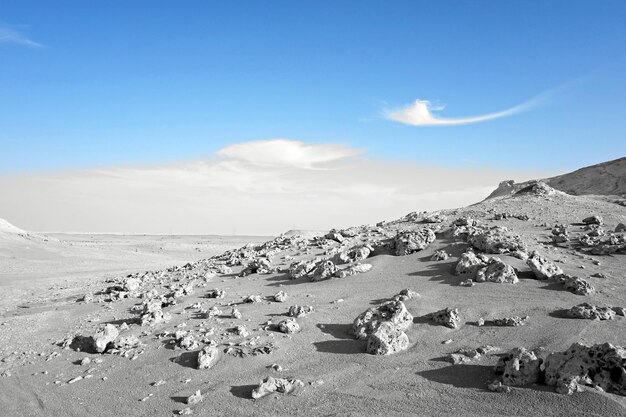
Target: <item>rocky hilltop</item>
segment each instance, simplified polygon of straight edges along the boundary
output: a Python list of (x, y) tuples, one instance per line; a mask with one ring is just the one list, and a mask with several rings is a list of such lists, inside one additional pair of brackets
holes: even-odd
[(410, 213), (399, 219), (312, 235), (286, 234), (260, 244), (251, 244), (208, 258), (161, 270), (142, 271), (70, 288), (53, 288), (53, 296), (6, 309), (0, 317), (0, 405), (9, 415), (297, 415), (306, 410), (307, 415), (589, 415), (618, 416), (626, 413), (626, 288), (626, 207), (609, 201), (558, 191), (545, 182), (534, 182), (466, 208)]
[(499, 186), (488, 198), (491, 198), (514, 194), (519, 191), (534, 184), (539, 181), (544, 183), (557, 190), (573, 195), (605, 195), (626, 197), (626, 157), (582, 168), (573, 172), (545, 179), (516, 183), (510, 180), (501, 182)]

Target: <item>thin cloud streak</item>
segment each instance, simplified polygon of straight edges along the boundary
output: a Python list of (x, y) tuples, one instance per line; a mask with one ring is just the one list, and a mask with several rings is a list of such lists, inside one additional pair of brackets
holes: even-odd
[(400, 109), (385, 112), (385, 117), (390, 120), (413, 126), (443, 126), (462, 125), (482, 122), (511, 116), (531, 109), (542, 103), (546, 99), (546, 94), (542, 94), (532, 99), (511, 108), (501, 111), (484, 115), (462, 118), (456, 118), (452, 119), (440, 118), (434, 115), (433, 111), (443, 110), (443, 107), (433, 107), (430, 101), (417, 99), (414, 103), (408, 105)]
[(30, 39), (26, 36), (18, 31), (7, 27), (0, 27), (0, 43), (9, 43), (21, 45), (36, 48), (42, 47), (43, 45)]

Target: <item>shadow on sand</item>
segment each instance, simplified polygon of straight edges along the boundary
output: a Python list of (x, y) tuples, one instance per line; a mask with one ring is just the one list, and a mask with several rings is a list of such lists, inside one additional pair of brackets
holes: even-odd
[(472, 365), (463, 364), (459, 365), (455, 365), (419, 372), (417, 374), (429, 380), (439, 383), (449, 385), (460, 388), (466, 388), (477, 389), (487, 391), (486, 385), (495, 379), (495, 375), (493, 370), (493, 366), (479, 365)]
[(336, 340), (331, 340), (312, 343), (319, 352), (343, 354), (348, 354), (361, 353), (365, 352), (366, 341), (358, 340), (348, 332), (351, 328), (351, 324), (318, 324), (317, 326), (322, 332), (333, 336)]

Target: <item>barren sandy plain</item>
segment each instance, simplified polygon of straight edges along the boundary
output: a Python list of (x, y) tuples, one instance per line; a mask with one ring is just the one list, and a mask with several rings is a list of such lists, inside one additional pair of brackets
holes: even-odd
[[(538, 352), (563, 352), (573, 343), (626, 345), (626, 317), (616, 315), (610, 320), (569, 319), (564, 312), (581, 303), (626, 307), (626, 254), (594, 255), (578, 241), (591, 229), (581, 221), (590, 216), (601, 216), (607, 236), (626, 220), (626, 208), (619, 197), (531, 191), (492, 198), (469, 207), (437, 212), (438, 219), (432, 223), (433, 213), (415, 213), (398, 220), (348, 229), (338, 238), (283, 236), (263, 245), (260, 237), (247, 246), (238, 238), (216, 241), (215, 237), (195, 237), (54, 235), (58, 242), (14, 237), (2, 240), (0, 280), (0, 406), (4, 416), (166, 416), (184, 414), (203, 416), (347, 415), (430, 416), (626, 416), (626, 397), (583, 384), (569, 396), (542, 382), (510, 387), (509, 392), (491, 392), (487, 385), (498, 378), (493, 369), (502, 355), (519, 346)], [(578, 296), (552, 280), (538, 280), (518, 253), (488, 254), (515, 268), (519, 283), (476, 282), (472, 287), (459, 285), (469, 277), (454, 272), (461, 255), (470, 245), (462, 233), (454, 235), (456, 219), (474, 219), (483, 231), (499, 225), (518, 237), (530, 255), (534, 250), (569, 274), (584, 279), (595, 291)], [(409, 346), (391, 355), (367, 354), (367, 341), (356, 339), (351, 330), (355, 318), (368, 309), (392, 299), (405, 288), (418, 293), (402, 301), (413, 318), (405, 331)], [(373, 248), (368, 257), (357, 262), (373, 265), (370, 271), (343, 277), (308, 274), (294, 280), (289, 266), (302, 259), (329, 258), (342, 270), (352, 264), (335, 261), (338, 254), (365, 244)], [(399, 232), (425, 229), (432, 229), (437, 238), (422, 249), (399, 257), (392, 243)], [(301, 380), (290, 393), (275, 392), (253, 400), (253, 393), (265, 377)], [(294, 305), (313, 307), (311, 312), (295, 319), (301, 330), (286, 334), (276, 326)], [(150, 289), (171, 299), (161, 305), (165, 320), (145, 320)], [(455, 329), (432, 322), (430, 314), (446, 308), (458, 308), (460, 323)], [(108, 323), (120, 333), (98, 354), (91, 344), (98, 336), (95, 332)], [(219, 353), (208, 369), (198, 369), (198, 351), (213, 344)], [(452, 354), (487, 346), (498, 348), (462, 361), (454, 361)], [(525, 325), (516, 327), (494, 326), (492, 319), (529, 316)], [(567, 225), (569, 241), (554, 244), (552, 229), (557, 224)], [(446, 260), (431, 260), (438, 249), (451, 255)], [(214, 289), (224, 291), (224, 298), (208, 298)], [(288, 297), (281, 303), (273, 298), (280, 290)], [(243, 302), (250, 295), (261, 296), (254, 302)], [(210, 257), (239, 246), (224, 256)]]

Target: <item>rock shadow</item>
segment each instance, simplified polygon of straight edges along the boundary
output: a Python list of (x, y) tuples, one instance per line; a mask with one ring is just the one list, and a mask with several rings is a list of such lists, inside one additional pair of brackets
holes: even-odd
[(430, 281), (439, 281), (443, 284), (446, 284), (452, 286), (458, 286), (460, 282), (466, 279), (462, 276), (458, 276), (454, 275), (454, 266), (456, 265), (456, 261), (449, 262), (443, 261), (438, 262), (428, 266), (424, 269), (407, 274), (410, 276), (428, 277)]
[(477, 390), (487, 391), (487, 384), (491, 382), (495, 378), (495, 374), (493, 370), (493, 366), (460, 364), (436, 369), (417, 372), (418, 375), (431, 381), (460, 388), (479, 389)]
[(267, 278), (267, 282), (273, 282), (267, 285), (269, 286), (276, 287), (287, 285), (296, 285), (304, 283), (308, 283), (312, 281), (310, 281), (309, 277), (305, 276), (297, 279), (292, 279), (290, 275), (287, 273), (285, 274), (279, 275)]
[(252, 399), (252, 391), (258, 386), (256, 385), (241, 385), (239, 386), (231, 386), (230, 391), (233, 396), (244, 399)]
[(365, 352), (366, 341), (356, 339), (350, 334), (351, 324), (318, 324), (317, 326), (322, 332), (333, 336), (337, 340), (331, 340), (318, 342), (314, 342), (313, 344), (318, 352), (342, 354), (352, 354)]
[(170, 362), (176, 363), (184, 367), (195, 369), (197, 369), (197, 363), (199, 351), (194, 351), (190, 352), (185, 352), (180, 355), (176, 357), (170, 358)]

